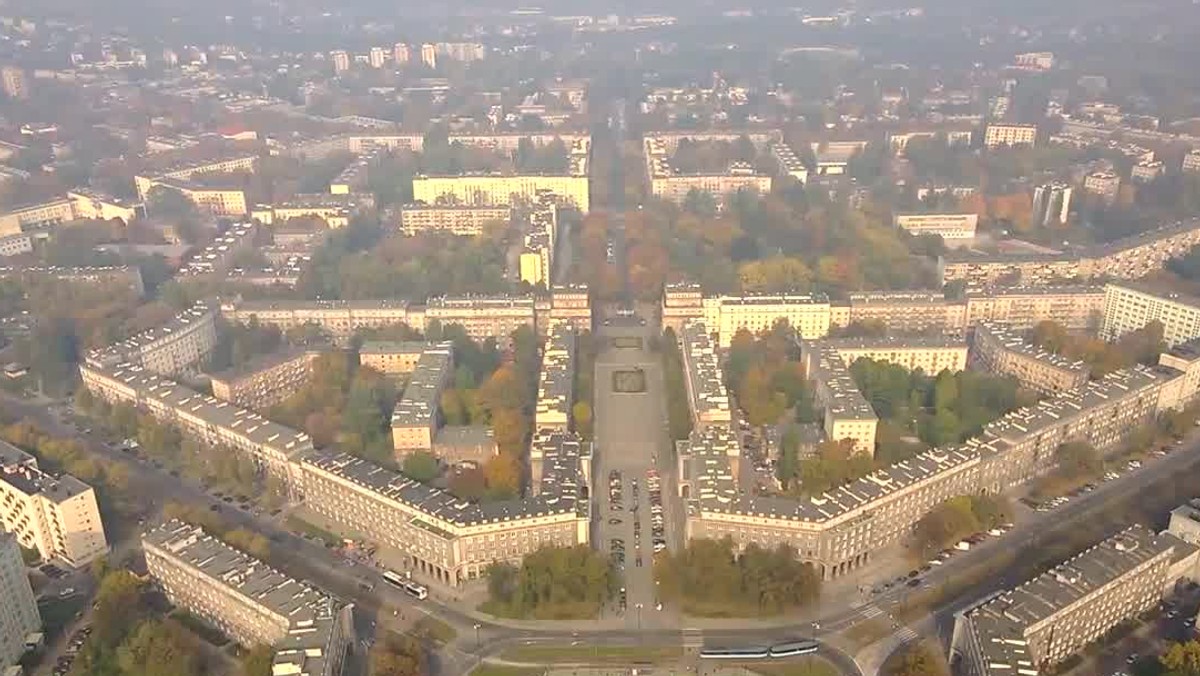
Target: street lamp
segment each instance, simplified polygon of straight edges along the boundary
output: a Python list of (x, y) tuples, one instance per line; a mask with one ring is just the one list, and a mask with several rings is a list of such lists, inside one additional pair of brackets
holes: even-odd
[(637, 611), (638, 631), (640, 632), (642, 628), (642, 615), (643, 603), (636, 603), (635, 607)]
[(481, 627), (481, 623), (474, 623), (473, 627), (475, 631), (476, 645), (476, 650), (478, 653), (480, 646), (480, 636), (479, 632)]

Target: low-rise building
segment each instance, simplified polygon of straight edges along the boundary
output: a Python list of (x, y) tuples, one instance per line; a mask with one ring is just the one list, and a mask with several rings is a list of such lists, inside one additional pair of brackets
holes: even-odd
[(441, 231), (463, 236), (475, 236), (483, 233), (485, 226), (492, 223), (506, 224), (511, 220), (512, 208), (508, 206), (496, 206), (407, 204), (400, 209), (400, 221), (399, 228), (402, 233), (412, 236), (422, 232)]
[(1037, 129), (1036, 125), (1018, 124), (989, 124), (985, 129), (984, 144), (987, 148), (1035, 146), (1037, 138)]
[(700, 429), (710, 426), (728, 426), (732, 420), (729, 396), (724, 383), (722, 371), (719, 367), (717, 352), (704, 322), (691, 320), (684, 323), (678, 335), (679, 346), (683, 361), (683, 372), (686, 389), (689, 399), (689, 406), (695, 427)]
[(143, 534), (142, 544), (149, 573), (171, 603), (204, 620), (246, 648), (269, 645), (274, 648), (272, 673), (277, 675), (336, 676), (342, 674), (346, 654), (355, 643), (353, 607), (303, 582), (290, 578), (206, 533), (198, 526), (171, 520)]
[(298, 348), (282, 350), (259, 358), (243, 366), (210, 375), (210, 380), (213, 396), (218, 399), (230, 402), (245, 408), (262, 410), (285, 400), (306, 384), (311, 378), (315, 361), (323, 352), (319, 350)]
[(411, 373), (416, 369), (419, 359), (427, 347), (426, 343), (419, 341), (364, 341), (359, 350), (359, 362), (362, 367), (370, 368), (384, 375), (392, 377), (403, 376)]
[(911, 214), (898, 214), (894, 216), (895, 226), (914, 236), (927, 235), (938, 235), (950, 246), (958, 246), (968, 244), (974, 239), (978, 222), (978, 213), (913, 213)]
[(971, 676), (991, 676), (1042, 673), (1105, 635), (1111, 628), (1157, 606), (1162, 597), (1177, 539), (1156, 534), (1141, 526), (1132, 526), (1019, 586), (986, 598), (956, 615), (950, 657), (959, 672)]
[(972, 360), (974, 365), (989, 372), (1013, 377), (1023, 386), (1045, 395), (1075, 389), (1082, 386), (1089, 379), (1090, 369), (1084, 362), (1069, 359), (1037, 347), (1026, 341), (1023, 335), (1005, 326), (989, 322), (983, 322), (975, 326), (972, 335)]
[(428, 346), (419, 359), (401, 396), (396, 403), (391, 419), (391, 428), (394, 448), (399, 458), (416, 451), (432, 452), (435, 436), (442, 423), (440, 411), (440, 397), (454, 370), (452, 345), (448, 342)]
[(80, 567), (106, 554), (108, 547), (94, 489), (68, 473), (56, 475), (42, 471), (34, 457), (5, 442), (0, 441), (0, 529), (12, 532), (23, 547), (37, 551), (43, 560), (61, 562), (72, 567)]
[(891, 336), (827, 339), (818, 342), (822, 349), (831, 349), (837, 353), (847, 367), (859, 359), (866, 359), (893, 364), (911, 371), (920, 370), (929, 375), (936, 375), (944, 371), (957, 372), (967, 369), (968, 347), (964, 338), (939, 335), (924, 336)]
[(836, 349), (821, 342), (806, 342), (801, 342), (801, 362), (809, 379), (814, 385), (814, 404), (822, 411), (823, 427), (826, 438), (833, 441), (850, 443), (855, 452), (874, 454), (878, 418), (870, 404), (863, 396), (854, 381), (846, 362)]

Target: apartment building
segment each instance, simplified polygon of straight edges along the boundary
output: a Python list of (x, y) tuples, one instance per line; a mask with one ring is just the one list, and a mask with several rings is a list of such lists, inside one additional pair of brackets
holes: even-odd
[(590, 507), (582, 492), (587, 485), (583, 451), (577, 438), (562, 431), (536, 431), (532, 442), (542, 459), (540, 487), (528, 498), (475, 504), (347, 454), (310, 453), (300, 461), (299, 473), (307, 506), (336, 524), (404, 554), (408, 568), (453, 586), (483, 576), (488, 565), (498, 561), (519, 563), (523, 556), (544, 546), (570, 546), (589, 543)]
[(37, 605), (25, 568), (18, 541), (12, 534), (0, 531), (0, 673), (8, 673), (8, 669), (14, 667), (25, 653), (28, 645), (37, 641), (36, 635), (41, 632), (42, 624)]
[(870, 404), (861, 394), (851, 375), (846, 362), (837, 350), (822, 343), (807, 343), (802, 343), (801, 361), (814, 388), (814, 403), (823, 413), (823, 427), (826, 438), (835, 441), (851, 443), (854, 451), (874, 455), (878, 418)]
[(919, 336), (892, 336), (828, 339), (819, 340), (820, 349), (830, 349), (837, 353), (847, 368), (860, 358), (893, 364), (911, 371), (920, 370), (929, 375), (935, 375), (943, 371), (958, 372), (966, 369), (968, 360), (968, 347), (965, 339), (939, 335)]
[(36, 550), (45, 561), (60, 562), (72, 567), (80, 567), (107, 553), (108, 546), (94, 491), (91, 487), (69, 474), (54, 475), (40, 470), (34, 457), (5, 442), (0, 441), (0, 529), (12, 532), (23, 547)]
[(243, 155), (215, 159), (211, 161), (196, 163), (185, 162), (168, 166), (151, 174), (137, 175), (134, 179), (139, 198), (144, 201), (155, 184), (175, 182), (184, 184), (196, 176), (211, 174), (236, 173), (254, 173), (259, 158), (255, 155)]
[(1200, 150), (1193, 150), (1184, 155), (1181, 165), (1181, 171), (1185, 173), (1191, 173), (1200, 172)]
[(420, 341), (364, 341), (358, 352), (360, 365), (374, 370), (384, 375), (391, 377), (403, 376), (412, 373), (416, 368), (420, 358), (428, 344)]
[(914, 236), (935, 235), (942, 237), (948, 246), (958, 246), (968, 244), (974, 239), (978, 222), (978, 213), (912, 213), (910, 214), (895, 214), (894, 219), (895, 226)]
[(436, 433), (441, 426), (440, 397), (454, 371), (452, 343), (444, 342), (428, 346), (419, 358), (402, 395), (395, 405), (391, 419), (391, 428), (394, 448), (399, 458), (416, 451), (432, 452)]
[(346, 604), (304, 582), (290, 578), (206, 533), (199, 527), (171, 519), (141, 535), (148, 572), (172, 604), (202, 619), (245, 647), (270, 646), (275, 648), (271, 671), (275, 675), (338, 676), (342, 673), (345, 656), (355, 642), (352, 605)]
[(144, 282), (139, 268), (135, 266), (94, 266), (73, 268), (52, 266), (30, 266), (28, 267), (0, 267), (0, 278), (11, 278), (27, 280), (41, 278), (82, 285), (117, 285), (127, 287), (141, 297), (145, 295)]
[(210, 380), (213, 396), (217, 399), (229, 402), (244, 408), (262, 410), (285, 400), (306, 384), (311, 378), (315, 361), (323, 352), (318, 349), (283, 349), (272, 354), (262, 356), (241, 367), (227, 370), (211, 375)]
[(939, 290), (922, 291), (888, 291), (851, 293), (846, 301), (831, 303), (830, 328), (843, 328), (852, 324), (881, 323), (893, 334), (918, 333), (943, 333), (953, 335), (962, 335), (966, 326), (964, 302), (947, 300), (943, 292)]
[(571, 422), (571, 409), (573, 404), (574, 384), (575, 332), (568, 327), (559, 327), (553, 329), (542, 350), (542, 365), (539, 373), (534, 425), (536, 429), (548, 429), (567, 430)]
[(1114, 341), (1126, 333), (1140, 329), (1153, 321), (1161, 323), (1163, 330), (1163, 339), (1169, 347), (1200, 337), (1200, 299), (1188, 295), (1161, 290), (1146, 284), (1135, 282), (1110, 283), (1105, 286), (1105, 301), (1104, 316), (1100, 334), (1105, 340)]
[(546, 232), (536, 231), (525, 235), (518, 261), (518, 277), (520, 281), (533, 286), (547, 286), (552, 279), (553, 247), (550, 237)]
[(717, 352), (706, 325), (702, 321), (689, 320), (683, 324), (678, 334), (679, 346), (683, 361), (684, 378), (694, 425), (698, 429), (710, 426), (728, 426), (732, 421), (730, 400), (719, 365)]
[(686, 322), (693, 320), (704, 320), (705, 316), (704, 296), (701, 288), (698, 284), (682, 282), (667, 283), (664, 287), (663, 298), (660, 310), (661, 314), (661, 321), (664, 328), (670, 328), (678, 334)]
[(1101, 245), (1086, 247), (1063, 253), (1013, 254), (981, 254), (957, 251), (948, 252), (939, 263), (940, 275), (943, 283), (962, 280), (971, 285), (991, 285), (1001, 279), (1014, 278), (1021, 283), (1036, 284), (1066, 279), (1106, 276), (1124, 279), (1135, 279), (1162, 268), (1170, 258), (1182, 256), (1200, 243), (1200, 219), (1176, 223)]
[(175, 191), (195, 204), (197, 208), (208, 212), (217, 217), (243, 217), (249, 213), (248, 203), (244, 189), (228, 186), (205, 186), (182, 180), (166, 178), (154, 178), (147, 183), (147, 192), (159, 187)]
[[(729, 430), (715, 427), (698, 431), (680, 447), (680, 489), (687, 506), (687, 537), (731, 537), (740, 547), (752, 543), (771, 548), (784, 543), (795, 548), (803, 560), (812, 562), (826, 579), (845, 575), (869, 561), (874, 551), (910, 533), (913, 525), (932, 508), (951, 497), (981, 493), (998, 494), (1015, 488), (1055, 468), (1055, 450), (1068, 441), (1084, 441), (1103, 451), (1116, 447), (1132, 431), (1162, 413), (1195, 399), (1200, 372), (1188, 376), (1164, 364), (1154, 367), (1137, 367), (1117, 372), (1009, 414), (986, 426), (980, 435), (961, 444), (935, 448), (815, 497), (797, 498), (741, 494), (731, 480), (733, 459), (740, 451)], [(836, 356), (826, 352), (825, 366), (844, 367)], [(813, 378), (827, 378), (819, 370)], [(827, 398), (828, 390), (817, 394)]]
[(190, 437), (208, 446), (242, 454), (253, 461), (270, 474), (291, 482), (292, 462), (302, 453), (313, 448), (309, 435), (268, 420), (258, 414), (229, 402), (205, 395), (159, 376), (140, 366), (125, 364), (113, 366), (87, 364), (80, 367), (80, 373), (84, 384), (92, 395), (111, 404), (126, 403), (152, 416), (160, 422), (176, 426), (184, 436)]
[(438, 297), (427, 299), (422, 320), (412, 322), (413, 327), (423, 331), (436, 321), (442, 325), (460, 324), (471, 338), (480, 339), (494, 337), (502, 344), (506, 344), (513, 331), (522, 326), (537, 327), (535, 304), (533, 297), (498, 295), (494, 296)]
[(10, 234), (26, 230), (40, 229), (79, 219), (120, 220), (128, 224), (145, 211), (140, 203), (136, 204), (86, 188), (79, 188), (67, 192), (65, 196), (48, 201), (19, 207), (0, 215), (0, 234)]
[(298, 195), (293, 199), (275, 203), (255, 205), (250, 211), (249, 217), (260, 224), (268, 226), (277, 225), (281, 226), (294, 218), (319, 218), (331, 229), (339, 229), (347, 226), (355, 213), (362, 209), (371, 208), (374, 204), (374, 197), (368, 194), (354, 193), (343, 195), (329, 195), (321, 193)]
[(570, 175), (543, 175), (521, 174), (517, 175), (479, 174), (456, 176), (418, 176), (413, 179), (414, 201), (436, 204), (448, 198), (460, 204), (479, 206), (485, 205), (510, 207), (517, 199), (533, 203), (544, 192), (553, 193), (560, 201), (585, 213), (590, 209), (589, 181), (586, 171), (586, 161), (581, 160)]
[(1045, 395), (1072, 390), (1083, 386), (1089, 378), (1090, 370), (1085, 363), (1060, 356), (1037, 347), (1026, 341), (1024, 335), (1006, 326), (988, 322), (975, 325), (972, 335), (972, 363), (977, 367), (995, 374), (1010, 376), (1016, 379), (1022, 387), (1031, 389)]
[[(573, 417), (576, 334), (569, 326), (559, 326), (552, 330), (543, 349), (541, 369), (539, 373), (537, 395), (534, 416), (534, 429), (548, 434), (553, 431), (565, 433), (571, 428)], [(529, 460), (531, 479), (530, 487), (533, 494), (541, 491), (544, 447), (537, 445), (532, 445)]]
[(1160, 602), (1178, 539), (1157, 534), (1137, 524), (1105, 540), (1022, 585), (988, 597), (956, 614), (950, 656), (959, 673), (969, 676), (989, 676), (1042, 673), (1101, 638), (1115, 626), (1155, 607)]
[(216, 325), (217, 306), (213, 303), (202, 299), (164, 325), (149, 329), (117, 343), (90, 351), (85, 356), (85, 363), (94, 366), (111, 366), (122, 363), (138, 364), (147, 370), (163, 376), (175, 376), (191, 371), (195, 371), (210, 358), (217, 342)]
[(1122, 179), (1115, 173), (1110, 171), (1098, 171), (1089, 173), (1084, 177), (1082, 187), (1085, 194), (1093, 196), (1105, 204), (1110, 205), (1114, 204), (1118, 197)]
[(829, 298), (821, 294), (794, 294), (786, 295), (723, 296), (703, 299), (703, 316), (705, 325), (718, 334), (718, 347), (727, 348), (738, 331), (744, 329), (755, 334), (771, 328), (780, 320), (785, 320), (802, 338), (811, 339), (825, 336), (829, 332), (831, 314)]
[(988, 124), (985, 130), (984, 145), (990, 149), (1005, 147), (1035, 146), (1037, 138), (1037, 125), (1017, 124)]
[(228, 272), (237, 262), (238, 257), (253, 250), (258, 232), (254, 223), (235, 223), (191, 258), (179, 273), (184, 276), (221, 276)]
[(399, 229), (403, 234), (411, 236), (424, 232), (442, 231), (461, 236), (475, 236), (483, 233), (485, 226), (494, 223), (507, 225), (511, 219), (512, 208), (508, 206), (497, 206), (408, 204), (401, 207)]
[(337, 343), (346, 344), (358, 330), (406, 324), (419, 331), (424, 329), (424, 314), (419, 315), (420, 325), (415, 325), (407, 302), (396, 300), (352, 301), (237, 301), (222, 303), (220, 310), (226, 321), (244, 324), (256, 321), (261, 325), (274, 326), (285, 332), (291, 329), (311, 324), (321, 328)]
[(1105, 288), (1099, 285), (1050, 285), (1040, 286), (996, 287), (988, 289), (968, 289), (965, 302), (965, 325), (969, 327), (984, 322), (1002, 323), (1014, 328), (1031, 328), (1043, 321), (1053, 321), (1071, 330), (1094, 331), (1101, 326), (1105, 305)]
[(771, 154), (778, 164), (781, 174), (792, 178), (803, 184), (807, 184), (809, 171), (805, 164), (789, 145), (783, 142), (771, 143)]
[(592, 330), (592, 314), (589, 287), (585, 284), (551, 285), (548, 306), (543, 302), (539, 302), (535, 308), (539, 335), (546, 336), (559, 326), (569, 328), (577, 333)]
[(719, 198), (728, 193), (749, 190), (764, 194), (771, 191), (772, 178), (755, 170), (751, 165), (741, 162), (733, 162), (726, 171), (718, 173), (680, 174), (671, 166), (669, 145), (662, 139), (652, 135), (646, 135), (643, 146), (647, 179), (650, 184), (652, 195), (681, 204), (693, 190)]
[(1047, 227), (1066, 224), (1068, 220), (1074, 188), (1064, 183), (1049, 183), (1037, 186), (1034, 191), (1031, 221), (1036, 226)]

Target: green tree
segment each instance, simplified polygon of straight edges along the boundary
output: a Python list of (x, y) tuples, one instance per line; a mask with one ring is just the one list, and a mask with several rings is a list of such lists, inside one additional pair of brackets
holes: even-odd
[(240, 657), (240, 676), (271, 676), (272, 670), (272, 663), (275, 651), (271, 646), (260, 645), (245, 651)]
[(203, 663), (200, 657), (200, 646), (191, 633), (173, 621), (169, 620), (161, 621), (152, 620), (144, 622), (122, 643), (117, 653), (117, 662), (125, 674), (143, 676), (199, 676), (203, 671)]
[(389, 632), (384, 640), (376, 642), (372, 647), (369, 654), (369, 673), (373, 676), (425, 676), (428, 666), (425, 651), (415, 638)]
[(950, 672), (940, 655), (923, 643), (915, 643), (905, 647), (898, 663), (886, 669), (885, 676), (949, 676)]
[(441, 472), (440, 463), (436, 456), (424, 451), (417, 451), (406, 456), (403, 463), (403, 473), (417, 481), (426, 483), (438, 477)]

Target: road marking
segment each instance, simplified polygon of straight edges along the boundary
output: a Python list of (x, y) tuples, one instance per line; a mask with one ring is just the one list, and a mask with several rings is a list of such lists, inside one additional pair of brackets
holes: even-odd
[(884, 613), (881, 609), (874, 605), (869, 605), (862, 608), (861, 612), (864, 618), (869, 619), (884, 614)]

